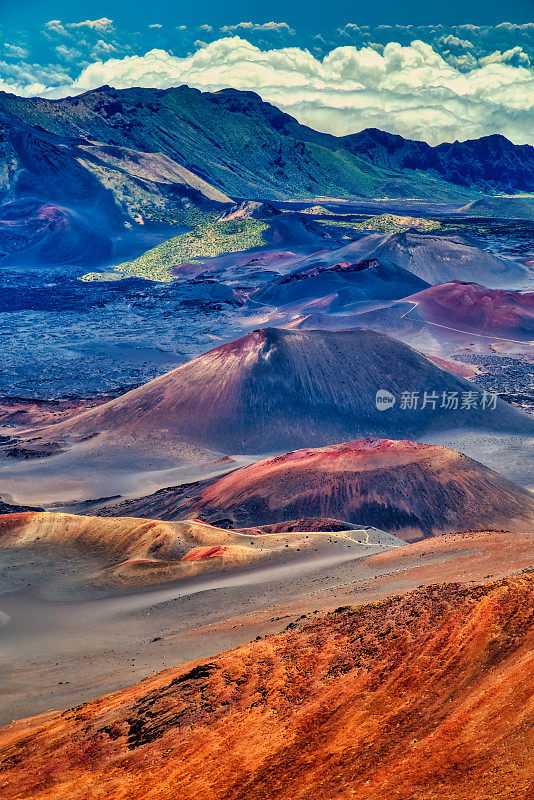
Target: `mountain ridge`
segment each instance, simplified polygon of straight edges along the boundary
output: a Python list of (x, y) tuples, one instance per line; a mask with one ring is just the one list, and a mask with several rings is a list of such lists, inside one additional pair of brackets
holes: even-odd
[[(510, 179), (503, 183), (501, 170), (474, 169), (473, 148), (482, 156), (486, 153), (501, 158), (505, 151), (509, 162), (507, 174), (514, 176), (515, 189), (534, 188), (534, 148), (514, 145), (502, 137), (496, 140), (489, 137), (471, 142), (440, 145), (436, 148), (373, 129), (339, 138), (313, 130), (253, 93), (230, 89), (209, 93), (183, 86), (162, 90), (134, 88), (118, 90), (105, 86), (78, 95), (57, 100), (26, 98), (0, 93), (0, 114), (55, 133), (74, 138), (85, 137), (102, 142), (130, 147), (146, 152), (163, 152), (210, 183), (214, 177), (202, 148), (210, 144), (215, 161), (220, 157), (218, 189), (236, 197), (261, 197), (274, 200), (282, 182), (288, 179), (292, 168), (297, 167), (301, 174), (301, 183), (308, 194), (366, 196), (396, 181), (399, 192), (419, 186), (421, 195), (432, 196), (423, 171), (433, 169), (434, 195), (447, 190), (443, 183), (450, 182), (449, 193), (461, 195), (459, 187), (455, 192), (452, 184), (473, 189), (510, 188)], [(247, 169), (246, 161), (262, 164), (257, 152), (260, 147), (269, 153), (268, 170)], [(444, 166), (450, 152), (460, 164), (451, 171)], [(471, 173), (465, 171), (466, 159), (460, 154), (468, 148)], [(227, 174), (231, 162), (238, 177)], [(153, 121), (152, 130), (148, 130), (147, 118)], [(316, 173), (320, 164), (323, 174)]]

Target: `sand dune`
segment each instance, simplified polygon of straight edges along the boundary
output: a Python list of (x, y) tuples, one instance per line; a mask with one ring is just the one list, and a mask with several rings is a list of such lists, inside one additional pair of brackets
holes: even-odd
[(81, 584), (116, 587), (154, 584), (190, 578), (200, 574), (231, 568), (253, 568), (273, 562), (282, 563), (314, 557), (316, 553), (344, 551), (348, 549), (355, 555), (358, 548), (364, 553), (368, 546), (393, 547), (403, 544), (397, 538), (379, 530), (346, 526), (345, 530), (332, 532), (327, 526), (322, 533), (320, 525), (288, 531), (281, 530), (272, 533), (231, 531), (192, 519), (171, 523), (139, 518), (108, 518), (44, 512), (23, 512), (0, 515), (0, 548), (19, 548), (37, 546), (52, 549), (60, 547), (77, 549), (97, 559), (102, 567), (95, 572), (79, 576)]
[[(8, 726), (0, 732), (4, 777), (0, 779), (5, 800), (23, 797), (78, 800), (103, 797), (162, 800), (174, 797), (249, 800), (276, 796), (280, 800), (330, 800), (334, 797), (379, 800), (386, 798), (446, 798), (450, 800), (509, 800), (512, 787), (516, 797), (527, 797), (532, 784), (533, 755), (526, 745), (532, 729), (531, 683), (534, 667), (532, 615), (534, 580), (526, 576), (482, 586), (436, 585), (366, 606), (341, 608), (325, 617), (312, 617), (290, 625), (290, 630), (209, 659), (166, 671), (135, 686), (62, 713), (48, 714)], [(224, 753), (224, 768), (215, 768)]]

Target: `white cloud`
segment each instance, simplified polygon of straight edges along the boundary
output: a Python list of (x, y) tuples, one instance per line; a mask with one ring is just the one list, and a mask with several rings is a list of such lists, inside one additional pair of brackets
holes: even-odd
[(160, 29), (163, 27), (162, 24), (158, 23), (153, 23), (148, 25), (148, 27), (152, 29)]
[(73, 60), (81, 58), (81, 54), (80, 51), (74, 48), (70, 48), (63, 44), (55, 47), (55, 50), (58, 56), (67, 60)]
[(464, 49), (473, 49), (474, 47), (473, 43), (469, 40), (461, 39), (456, 36), (450, 34), (446, 36), (442, 36), (438, 39), (438, 43), (443, 45), (446, 47), (454, 47)]
[(95, 20), (88, 20), (72, 23), (67, 23), (66, 28), (87, 28), (101, 32), (109, 30), (113, 27), (113, 20), (105, 17)]
[(28, 50), (21, 46), (5, 43), (4, 46), (4, 51), (6, 56), (21, 59), (27, 58), (28, 54)]
[(45, 32), (51, 33), (55, 33), (59, 35), (66, 36), (70, 36), (69, 32), (65, 28), (61, 21), (54, 19), (49, 21), (45, 23)]
[(519, 24), (507, 22), (502, 22), (495, 27), (498, 29), (504, 29), (510, 31), (523, 31), (530, 30), (534, 31), (534, 22), (525, 23)]
[(229, 87), (259, 91), (264, 99), (273, 103), (312, 127), (339, 135), (355, 132), (366, 127), (375, 127), (432, 143), (469, 138), (499, 132), (518, 143), (534, 143), (534, 70), (517, 62), (518, 54), (487, 63), (456, 65), (447, 61), (428, 44), (415, 39), (408, 47), (389, 41), (381, 53), (370, 47), (338, 46), (321, 59), (298, 47), (262, 49), (241, 38), (235, 36), (197, 45), (199, 49), (187, 57), (179, 58), (157, 48), (143, 55), (97, 61), (85, 68), (74, 82), (47, 90), (48, 97), (79, 93), (106, 84), (121, 88), (140, 86), (164, 88), (184, 84), (211, 91)]
[(284, 32), (292, 34), (295, 33), (286, 22), (275, 22), (273, 21), (260, 24), (244, 21), (236, 24), (222, 27), (221, 31), (225, 33), (234, 32), (240, 30), (244, 30), (268, 32)]
[(213, 31), (213, 27), (212, 26), (207, 24), (204, 24), (199, 27), (200, 31), (201, 30), (209, 33)]
[(99, 39), (91, 50), (91, 58), (98, 59), (104, 57), (108, 57), (119, 49), (116, 44), (111, 42), (107, 42), (101, 39)]
[(497, 51), (479, 59), (479, 64), (484, 65), (495, 63), (512, 64), (518, 66), (530, 67), (530, 60), (528, 56), (521, 47), (517, 46), (503, 52)]
[(71, 79), (68, 73), (64, 68), (58, 65), (51, 65), (46, 67), (36, 64), (31, 64), (24, 62), (17, 63), (0, 61), (0, 90), (22, 96), (44, 95), (50, 85), (67, 84)]

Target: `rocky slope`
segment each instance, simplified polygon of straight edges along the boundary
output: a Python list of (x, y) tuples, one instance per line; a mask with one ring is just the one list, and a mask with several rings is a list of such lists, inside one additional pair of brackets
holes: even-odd
[(16, 798), (90, 800), (111, 796), (116, 800), (188, 798), (263, 800), (274, 795), (281, 800), (350, 800), (404, 800), (474, 800), (528, 798), (532, 786), (533, 756), (528, 744), (532, 736), (533, 616), (533, 579), (527, 575), (483, 586), (435, 585), (362, 607), (342, 607), (325, 617), (305, 618), (282, 632), (209, 659), (166, 671), (127, 689), (63, 712), (47, 714), (7, 726), (0, 733), (2, 796), (7, 800)]

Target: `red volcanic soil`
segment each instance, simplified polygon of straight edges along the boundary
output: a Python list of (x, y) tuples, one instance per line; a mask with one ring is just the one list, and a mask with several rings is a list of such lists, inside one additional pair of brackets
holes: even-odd
[(66, 230), (70, 227), (69, 216), (65, 209), (50, 203), (40, 204), (30, 201), (18, 201), (20, 202), (7, 205), (2, 211), (3, 215), (0, 219), (0, 240), (2, 244), (2, 249), (7, 253), (14, 252), (25, 247), (30, 247), (51, 233)]
[(487, 288), (478, 284), (452, 281), (431, 287), (411, 296), (407, 299), (417, 303), (420, 311), (431, 321), (451, 327), (459, 327), (463, 330), (491, 335), (509, 336), (522, 341), (534, 339), (534, 292), (521, 292)]
[(465, 379), (470, 379), (474, 377), (478, 374), (479, 370), (478, 368), (472, 365), (462, 363), (457, 361), (453, 361), (430, 355), (426, 355), (431, 361), (439, 366), (443, 367)]
[(208, 798), (212, 800), (385, 800), (525, 800), (532, 795), (534, 770), (532, 680), (534, 676), (534, 578), (528, 575), (483, 586), (434, 585), (363, 607), (343, 607), (326, 616), (292, 623), (289, 630), (200, 662), (165, 671), (132, 687), (61, 713), (51, 713), (9, 725), (0, 732), (2, 799), (92, 800), (97, 798), (163, 800)]
[(224, 546), (213, 546), (211, 547), (195, 548), (182, 558), (182, 562), (190, 562), (222, 557), (228, 550), (228, 548)]
[(262, 526), (310, 516), (332, 517), (362, 526), (373, 526), (409, 541), (446, 532), (471, 528), (503, 527), (515, 531), (533, 530), (534, 500), (531, 494), (481, 464), (454, 450), (441, 446), (402, 441), (367, 439), (324, 448), (300, 450), (271, 458), (234, 471), (206, 485), (195, 494), (161, 493), (122, 504), (116, 511), (137, 516), (164, 517), (168, 519), (200, 517), (215, 524), (230, 520), (234, 527)]
[(114, 392), (89, 398), (43, 400), (13, 397), (0, 399), (0, 425), (9, 426), (34, 426), (49, 425), (69, 418), (83, 411), (102, 405), (118, 394)]
[(356, 527), (350, 523), (344, 521), (331, 518), (304, 517), (296, 520), (289, 520), (273, 524), (264, 525), (253, 528), (247, 528), (237, 529), (237, 531), (248, 535), (259, 534), (277, 534), (302, 531), (311, 532), (340, 532), (350, 530)]

